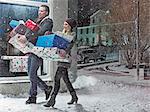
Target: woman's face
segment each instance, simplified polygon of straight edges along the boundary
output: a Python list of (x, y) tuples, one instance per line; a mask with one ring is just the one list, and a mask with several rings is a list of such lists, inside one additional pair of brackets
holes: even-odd
[(66, 31), (71, 31), (71, 26), (66, 22), (65, 21), (63, 26)]

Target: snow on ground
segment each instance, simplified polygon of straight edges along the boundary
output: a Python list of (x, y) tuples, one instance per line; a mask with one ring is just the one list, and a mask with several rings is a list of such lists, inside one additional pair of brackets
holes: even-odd
[(70, 99), (71, 98), (69, 94), (70, 93), (59, 93), (56, 99), (56, 103), (55, 108), (47, 108), (42, 105), (46, 103), (44, 94), (42, 93), (38, 94), (37, 104), (28, 105), (24, 104), (27, 99), (27, 95), (13, 96), (9, 96), (9, 97), (2, 95), (0, 95), (0, 112), (150, 112), (150, 88), (146, 87), (134, 86), (115, 83), (102, 80), (97, 75), (91, 74), (90, 76), (80, 75), (76, 81), (73, 85), (77, 90), (77, 92), (79, 99), (78, 104), (71, 105), (67, 105), (67, 103)]
[(91, 76), (88, 77), (83, 75), (79, 77), (78, 77), (75, 82), (76, 83), (73, 83), (74, 88), (79, 89), (81, 89), (85, 87), (94, 86), (96, 84), (97, 80), (97, 79)]

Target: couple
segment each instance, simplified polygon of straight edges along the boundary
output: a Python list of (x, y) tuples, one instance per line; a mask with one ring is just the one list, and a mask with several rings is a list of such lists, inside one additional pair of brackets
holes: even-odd
[[(27, 101), (26, 100), (26, 104), (36, 104), (37, 88), (37, 86), (45, 92), (46, 100), (50, 100), (43, 106), (48, 107), (53, 107), (55, 104), (55, 99), (58, 93), (60, 86), (60, 81), (61, 77), (62, 77), (72, 97), (71, 101), (67, 103), (70, 104), (77, 103), (78, 99), (78, 98), (74, 89), (68, 77), (68, 68), (70, 67), (70, 63), (64, 62), (58, 62), (58, 66), (54, 79), (54, 88), (51, 86), (46, 85), (46, 83), (45, 82), (41, 80), (41, 78), (37, 76), (37, 71), (40, 65), (41, 67), (43, 59), (33, 54), (29, 54), (28, 63), (28, 73), (30, 81), (30, 86), (29, 97)], [(49, 7), (45, 5), (41, 5), (39, 8), (37, 21), (36, 19), (35, 23), (39, 24), (40, 28), (36, 34), (34, 34), (29, 31), (26, 33), (26, 37), (24, 36), (23, 36), (21, 41), (24, 42), (28, 40), (34, 44), (36, 43), (35, 37), (37, 37), (41, 35), (43, 35), (48, 32), (52, 32), (53, 24), (53, 23), (52, 19), (48, 18), (49, 12)], [(69, 35), (71, 35), (75, 37), (75, 33), (71, 30), (76, 26), (76, 22), (74, 19), (68, 18), (68, 19), (64, 21), (64, 28), (62, 33)], [(70, 44), (68, 48), (66, 49), (65, 50), (67, 54), (70, 54), (72, 48), (75, 41), (75, 39), (70, 43)], [(26, 38), (23, 38), (24, 37)], [(50, 99), (49, 98), (50, 96)]]

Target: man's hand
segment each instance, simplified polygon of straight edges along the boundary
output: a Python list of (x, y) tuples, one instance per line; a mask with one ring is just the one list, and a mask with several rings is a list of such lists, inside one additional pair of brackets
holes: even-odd
[(25, 44), (27, 41), (27, 37), (26, 39), (25, 35), (20, 35), (19, 33), (18, 37), (18, 41), (22, 43), (23, 44)]

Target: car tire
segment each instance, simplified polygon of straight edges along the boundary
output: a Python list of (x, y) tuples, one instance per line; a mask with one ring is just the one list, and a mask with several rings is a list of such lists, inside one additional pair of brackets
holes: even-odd
[(87, 57), (85, 58), (84, 59), (84, 63), (88, 63), (89, 62), (89, 58)]

